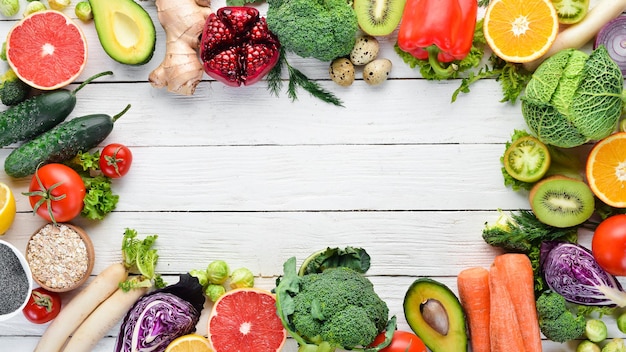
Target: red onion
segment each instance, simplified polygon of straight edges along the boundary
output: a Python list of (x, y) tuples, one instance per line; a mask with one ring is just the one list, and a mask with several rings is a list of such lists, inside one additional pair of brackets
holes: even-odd
[(596, 36), (593, 48), (596, 48), (601, 45), (605, 46), (610, 56), (617, 64), (620, 68), (624, 76), (626, 76), (626, 14), (623, 14), (605, 24)]

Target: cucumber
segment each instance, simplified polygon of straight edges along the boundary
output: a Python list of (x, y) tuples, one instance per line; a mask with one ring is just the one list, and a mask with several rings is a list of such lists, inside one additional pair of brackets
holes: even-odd
[(74, 108), (76, 104), (76, 94), (80, 89), (93, 80), (104, 75), (113, 74), (109, 70), (95, 75), (89, 78), (72, 91), (65, 89), (61, 89), (46, 93), (39, 94), (11, 107), (4, 111), (0, 112), (0, 147), (4, 147), (13, 143), (28, 140), (48, 130), (57, 125), (67, 118)]
[(22, 145), (10, 153), (5, 160), (4, 167), (6, 174), (15, 178), (19, 178), (34, 174), (39, 165), (56, 162), (61, 163), (71, 159), (81, 152), (85, 152), (95, 147), (101, 142), (112, 132), (115, 121), (129, 109), (131, 105), (127, 105), (125, 109), (113, 117), (106, 114), (94, 114), (78, 117), (65, 121)]

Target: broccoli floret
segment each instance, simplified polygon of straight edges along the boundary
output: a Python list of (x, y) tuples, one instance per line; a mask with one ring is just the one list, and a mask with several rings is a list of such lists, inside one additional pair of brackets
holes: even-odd
[(356, 14), (352, 6), (345, 0), (269, 0), (266, 18), (268, 28), (278, 37), (281, 44), (284, 48), (302, 57), (312, 57), (324, 61), (330, 61), (338, 57), (347, 56), (354, 47), (356, 40), (356, 34), (359, 29)]
[(549, 339), (553, 341), (562, 343), (568, 341), (579, 338), (585, 333), (586, 321), (584, 316), (576, 314), (568, 309), (565, 298), (553, 291), (548, 291), (541, 294), (536, 301), (536, 305), (541, 332)]
[(31, 87), (19, 79), (15, 73), (12, 69), (8, 69), (0, 78), (0, 100), (4, 105), (9, 106), (15, 105), (27, 99), (31, 89)]
[[(372, 283), (361, 273), (347, 267), (329, 268), (320, 273), (313, 273), (300, 276), (296, 275), (295, 258), (291, 258), (285, 264), (285, 274), (279, 281), (276, 291), (278, 313), (287, 329), (301, 347), (300, 351), (326, 351), (331, 352), (337, 349), (361, 350), (372, 342), (379, 333), (386, 330), (393, 332), (395, 328), (395, 318), (389, 319), (389, 310), (387, 305), (375, 292)], [(367, 351), (376, 351), (379, 349), (371, 348)]]

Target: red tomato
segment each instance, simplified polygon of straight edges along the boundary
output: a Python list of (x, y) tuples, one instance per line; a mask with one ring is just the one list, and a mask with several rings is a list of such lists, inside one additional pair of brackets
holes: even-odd
[[(422, 340), (418, 336), (411, 332), (399, 330), (395, 331), (390, 345), (383, 349), (379, 352), (426, 352), (428, 351)], [(384, 342), (385, 338), (385, 332), (382, 332), (377, 336), (371, 346), (376, 346)]]
[(600, 266), (606, 270), (610, 274), (618, 276), (626, 276), (626, 214), (621, 214), (612, 216), (604, 220), (599, 224), (594, 233), (592, 239), (592, 252), (594, 257)]
[(22, 311), (25, 317), (32, 323), (41, 324), (48, 322), (56, 317), (59, 313), (61, 309), (61, 299), (59, 294), (48, 291), (40, 287), (39, 287), (32, 290), (30, 298), (28, 302)]
[(29, 192), (24, 194), (29, 196), (30, 203), (36, 213), (43, 218), (49, 221), (56, 222), (66, 222), (71, 220), (78, 216), (83, 208), (86, 191), (83, 181), (79, 174), (74, 170), (66, 165), (55, 163), (51, 163), (43, 166), (38, 169), (33, 176), (30, 185)]
[(121, 144), (113, 143), (104, 147), (100, 155), (99, 164), (100, 169), (105, 176), (112, 178), (118, 178), (124, 176), (129, 170), (133, 160), (132, 154), (129, 148)]

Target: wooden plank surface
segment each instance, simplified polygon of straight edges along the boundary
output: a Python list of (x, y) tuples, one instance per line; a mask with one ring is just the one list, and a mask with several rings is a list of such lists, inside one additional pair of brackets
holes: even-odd
[[(151, 14), (157, 29), (157, 46), (153, 59), (144, 66), (126, 66), (109, 59), (100, 46), (93, 24), (82, 24), (90, 47), (87, 67), (78, 82), (98, 72), (112, 70), (114, 74), (97, 80), (79, 92), (77, 105), (70, 118), (93, 113), (115, 114), (129, 103), (132, 109), (117, 122), (113, 132), (103, 144), (116, 141), (131, 146), (135, 159), (130, 173), (112, 185), (121, 198), (117, 210), (100, 223), (78, 219), (74, 222), (88, 230), (97, 251), (94, 275), (122, 257), (119, 248), (124, 228), (134, 228), (142, 235), (159, 234), (157, 245), (160, 255), (158, 270), (175, 282), (178, 274), (206, 266), (213, 259), (224, 259), (233, 267), (248, 267), (256, 274), (258, 287), (271, 289), (282, 270), (283, 262), (294, 255), (299, 261), (320, 248), (352, 245), (366, 248), (373, 261), (368, 275), (394, 315), (398, 315), (400, 329), (409, 329), (402, 312), (402, 301), (409, 284), (418, 277), (432, 277), (450, 286), (456, 293), (456, 274), (465, 267), (489, 265), (498, 251), (486, 245), (480, 236), (486, 222), (497, 219), (498, 209), (509, 210), (528, 208), (527, 194), (513, 192), (503, 186), (499, 158), (513, 130), (525, 128), (519, 104), (501, 103), (499, 83), (489, 79), (475, 84), (469, 94), (462, 94), (454, 104), (449, 98), (461, 82), (457, 80), (437, 82), (422, 80), (418, 72), (404, 64), (393, 51), (395, 37), (383, 38), (381, 55), (394, 61), (390, 80), (374, 88), (359, 80), (347, 88), (339, 87), (328, 79), (328, 63), (290, 56), (290, 62), (338, 96), (346, 107), (326, 105), (300, 90), (298, 101), (292, 102), (284, 92), (280, 97), (271, 96), (264, 81), (249, 87), (232, 88), (205, 77), (193, 96), (179, 96), (151, 86), (146, 78), (164, 56), (165, 35), (157, 19), (154, 1), (138, 1)], [(12, 228), (3, 238), (24, 251), (28, 237), (45, 222), (32, 214), (25, 195), (29, 179), (12, 179), (0, 172), (0, 181), (9, 184), (16, 196), (18, 213)], [(33, 325), (21, 316), (0, 324), (0, 351), (27, 351), (32, 349), (47, 325)], [(96, 352), (113, 350), (117, 326), (97, 345)], [(576, 345), (545, 342), (545, 352), (574, 351)], [(0, 21), (0, 36), (13, 26), (17, 18)], [(197, 330), (206, 335), (207, 305)], [(10, 153), (14, 145), (0, 149), (0, 161)], [(284, 352), (296, 352), (297, 346), (290, 340)], [(611, 336), (622, 335), (610, 326)], [(213, 1), (214, 10), (225, 2)], [(73, 15), (73, 6), (64, 12)]]

